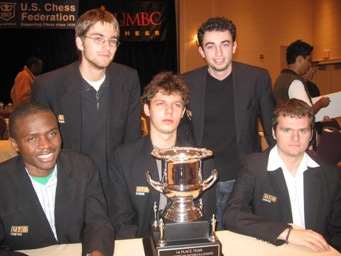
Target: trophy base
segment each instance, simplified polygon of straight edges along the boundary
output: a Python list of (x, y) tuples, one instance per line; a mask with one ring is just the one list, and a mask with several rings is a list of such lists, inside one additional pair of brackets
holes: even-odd
[(145, 254), (152, 256), (184, 256), (195, 255), (199, 256), (203, 255), (222, 256), (222, 245), (216, 236), (213, 242), (209, 240), (209, 223), (206, 221), (195, 221), (188, 223), (166, 223), (164, 227), (165, 241), (160, 246), (160, 232), (157, 228), (152, 227), (149, 239), (144, 239)]

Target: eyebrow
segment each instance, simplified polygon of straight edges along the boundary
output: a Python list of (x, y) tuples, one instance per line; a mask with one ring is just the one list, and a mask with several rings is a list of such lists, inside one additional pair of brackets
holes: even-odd
[[(231, 41), (229, 40), (224, 40), (220, 42), (219, 43), (219, 44), (228, 43), (232, 44), (231, 43)], [(212, 44), (217, 44), (213, 42), (208, 42), (204, 45), (206, 46)]]
[[(96, 37), (100, 37), (104, 38), (106, 37), (102, 34), (98, 32), (94, 32), (96, 33), (90, 35), (93, 37), (95, 36)], [(114, 35), (115, 36), (113, 36), (109, 39), (118, 39), (118, 37)]]

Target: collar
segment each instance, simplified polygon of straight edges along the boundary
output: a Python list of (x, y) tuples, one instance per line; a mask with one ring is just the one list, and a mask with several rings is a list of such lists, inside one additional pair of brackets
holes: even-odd
[(36, 76), (32, 73), (30, 69), (25, 65), (24, 68), (25, 71), (30, 75), (33, 80), (34, 80)]
[[(267, 167), (267, 171), (274, 171), (278, 169), (279, 168), (286, 169), (284, 162), (283, 162), (278, 153), (278, 149), (276, 144), (271, 150), (269, 154), (268, 162)], [(314, 168), (319, 167), (319, 164), (314, 161), (307, 153), (304, 153), (304, 155), (300, 164), (299, 169), (303, 170), (307, 170), (309, 166), (309, 168)]]

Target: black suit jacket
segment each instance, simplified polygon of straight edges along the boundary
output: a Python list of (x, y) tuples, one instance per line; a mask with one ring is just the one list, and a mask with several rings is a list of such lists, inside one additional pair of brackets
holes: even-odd
[[(237, 137), (237, 148), (238, 154), (246, 154), (260, 150), (260, 140), (258, 132), (258, 117), (264, 128), (264, 135), (267, 141), (271, 146), (275, 144), (271, 130), (271, 121), (273, 112), (275, 105), (275, 99), (272, 90), (271, 83), (271, 79), (267, 70), (237, 62), (232, 62), (232, 75), (234, 91), (236, 133)], [(208, 72), (208, 65), (189, 72), (182, 74), (190, 91), (190, 102), (187, 108), (191, 113), (192, 128), (194, 138), (198, 146), (202, 146), (204, 125), (204, 119), (206, 79)], [(187, 130), (179, 128), (182, 138)], [(184, 119), (183, 123), (187, 122)]]
[[(81, 133), (82, 116), (81, 111), (81, 75), (79, 69), (80, 62), (78, 61), (64, 67), (37, 77), (32, 86), (32, 90), (31, 101), (39, 102), (46, 105), (52, 109), (56, 116), (63, 115), (64, 122), (59, 121), (59, 126), (63, 142), (63, 148), (81, 150), (81, 139), (85, 139)], [(107, 160), (110, 156), (110, 153), (116, 146), (133, 141), (141, 137), (141, 128), (140, 85), (137, 72), (129, 67), (115, 63), (111, 63), (106, 71), (106, 80), (109, 84), (109, 101), (107, 115), (107, 151), (102, 153), (107, 154)], [(107, 180), (103, 175), (103, 170), (101, 170), (102, 180)]]
[[(1, 247), (9, 247), (10, 250), (19, 250), (39, 248), (56, 244), (75, 243), (82, 242), (82, 255), (95, 250), (101, 250), (106, 256), (113, 255), (114, 241), (114, 230), (107, 215), (107, 210), (102, 188), (100, 183), (98, 171), (92, 159), (80, 153), (69, 150), (63, 150), (58, 158), (57, 163), (58, 172), (57, 175), (58, 180), (56, 192), (55, 205), (55, 224), (57, 233), (58, 241), (55, 238), (25, 168), (21, 155), (0, 164), (0, 243)], [(28, 227), (28, 232), (22, 232), (20, 236), (16, 236), (10, 228), (19, 226)]]
[[(110, 160), (109, 177), (107, 197), (109, 212), (109, 216), (115, 229), (118, 239), (123, 238), (147, 237), (149, 233), (149, 227), (154, 219), (153, 206), (155, 202), (159, 203), (160, 197), (160, 193), (150, 186), (146, 179), (146, 172), (149, 171), (153, 180), (158, 181), (159, 179), (157, 166), (155, 158), (151, 154), (153, 146), (149, 135), (131, 143), (122, 145), (116, 149)], [(213, 185), (211, 188), (203, 192), (202, 198), (203, 200), (203, 212), (208, 221), (215, 212), (215, 189)], [(204, 179), (208, 178), (213, 168), (213, 162), (210, 160), (204, 160), (203, 175)], [(188, 146), (188, 143), (178, 140), (176, 146)], [(143, 190), (137, 191), (138, 186)]]
[[(276, 245), (284, 244), (284, 241), (278, 241), (277, 237), (288, 227), (288, 223), (293, 223), (290, 201), (288, 191), (282, 169), (280, 168), (275, 171), (267, 172), (267, 166), (270, 149), (265, 152), (252, 154), (246, 157), (243, 167), (240, 171), (223, 216), (223, 225), (227, 229), (264, 240)], [(309, 168), (304, 173), (304, 197), (305, 219), (306, 229), (311, 229), (323, 235), (329, 243), (339, 250), (341, 249), (341, 188), (338, 169), (333, 165), (324, 161), (320, 158), (310, 155), (320, 166), (316, 168)]]

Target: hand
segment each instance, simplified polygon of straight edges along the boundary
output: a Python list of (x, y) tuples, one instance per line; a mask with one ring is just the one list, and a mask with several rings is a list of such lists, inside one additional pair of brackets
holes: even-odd
[(92, 256), (104, 256), (104, 254), (99, 251), (94, 251), (89, 255)]
[(321, 108), (323, 108), (327, 107), (330, 103), (331, 101), (329, 97), (322, 97), (321, 99), (320, 97), (319, 103), (321, 106)]
[(292, 229), (290, 235), (288, 239), (288, 242), (295, 245), (306, 247), (310, 249), (315, 252), (320, 252), (329, 251), (330, 249), (328, 244), (325, 240), (322, 235), (311, 230), (299, 229)]
[(329, 116), (325, 115), (323, 118), (322, 122), (326, 122), (331, 121), (331, 118)]

